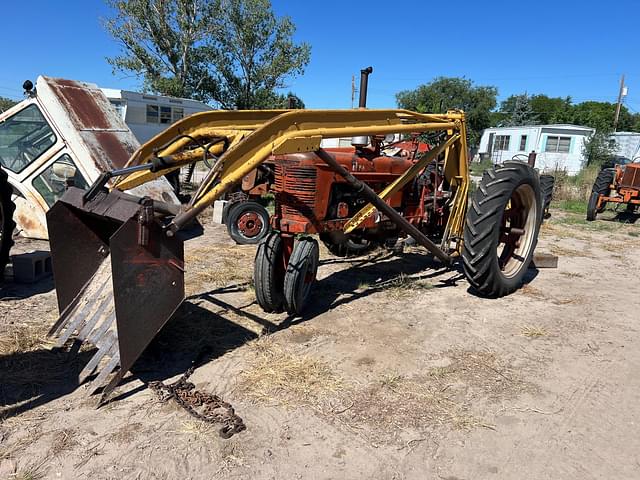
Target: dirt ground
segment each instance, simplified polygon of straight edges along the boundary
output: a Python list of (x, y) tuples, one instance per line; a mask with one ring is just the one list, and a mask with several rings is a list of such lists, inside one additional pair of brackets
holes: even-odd
[[(0, 479), (201, 479), (224, 478), (281, 479), (640, 479), (640, 335), (640, 297), (639, 268), (640, 226), (609, 212), (589, 225), (578, 215), (557, 211), (543, 227), (539, 250), (559, 255), (559, 268), (530, 270), (526, 287), (509, 297), (493, 300), (474, 297), (460, 271), (446, 271), (416, 248), (395, 256), (381, 249), (362, 259), (336, 259), (324, 251), (312, 307), (303, 319), (265, 313), (255, 304), (251, 281), (253, 246), (234, 246), (220, 226), (208, 226), (205, 236), (186, 243), (188, 300), (156, 338), (108, 405), (99, 409), (74, 378), (92, 353), (52, 349), (44, 335), (58, 313), (51, 279), (29, 286), (7, 283), (0, 302)], [(177, 379), (203, 350), (208, 358), (190, 378), (200, 390), (221, 395), (245, 421), (247, 430), (225, 441), (216, 427), (196, 420), (171, 401), (163, 404), (146, 385), (147, 381)], [(46, 248), (46, 244), (21, 240), (17, 250)]]

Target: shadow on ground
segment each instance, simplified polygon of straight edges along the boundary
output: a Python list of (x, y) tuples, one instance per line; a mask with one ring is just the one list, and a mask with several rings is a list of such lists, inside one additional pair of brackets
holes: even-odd
[(54, 289), (54, 283), (52, 275), (49, 275), (33, 283), (15, 283), (10, 277), (5, 279), (4, 283), (0, 287), (0, 301), (17, 300), (21, 300), (40, 294), (49, 292)]
[(0, 356), (0, 419), (13, 416), (45, 404), (74, 391), (78, 386), (77, 378), (79, 373), (92, 356), (92, 351), (79, 351), (79, 345), (75, 346), (69, 349), (56, 348), (50, 349), (43, 348), (25, 352), (17, 352)]
[[(196, 362), (200, 365), (222, 356), (256, 338), (259, 334), (197, 304), (204, 301), (260, 324), (264, 333), (279, 331), (299, 323), (309, 321), (328, 310), (389, 288), (400, 274), (411, 275), (413, 280), (431, 280), (434, 288), (453, 286), (464, 277), (459, 270), (453, 277), (437, 279), (449, 271), (429, 255), (410, 253), (395, 257), (385, 252), (360, 260), (328, 259), (323, 264), (348, 263), (352, 267), (334, 272), (317, 282), (313, 291), (313, 300), (302, 317), (288, 316), (277, 324), (247, 310), (254, 301), (238, 307), (224, 300), (226, 295), (246, 290), (247, 285), (236, 285), (214, 290), (187, 298), (172, 318), (150, 344), (121, 384), (120, 393), (111, 400), (124, 399), (144, 389), (148, 382), (168, 379), (183, 373)], [(95, 351), (79, 351), (77, 344), (72, 350), (57, 349), (15, 353), (0, 357), (0, 406), (8, 406), (0, 415), (7, 417), (29, 410), (72, 392), (78, 387), (77, 376)], [(128, 386), (135, 379), (141, 380), (144, 385)]]
[[(608, 220), (609, 221), (617, 222), (627, 224), (635, 224), (638, 220), (640, 218), (640, 214), (623, 211), (617, 213), (613, 218)], [(608, 219), (602, 219), (606, 221)]]

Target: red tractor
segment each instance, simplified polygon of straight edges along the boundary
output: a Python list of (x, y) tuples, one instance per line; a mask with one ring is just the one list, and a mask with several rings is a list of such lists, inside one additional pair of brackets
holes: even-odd
[(637, 161), (633, 163), (619, 164), (612, 168), (605, 168), (600, 171), (594, 183), (588, 205), (586, 218), (589, 222), (595, 220), (598, 213), (602, 213), (605, 210), (607, 203), (626, 204), (626, 208), (627, 212), (634, 213), (640, 204), (640, 163)]

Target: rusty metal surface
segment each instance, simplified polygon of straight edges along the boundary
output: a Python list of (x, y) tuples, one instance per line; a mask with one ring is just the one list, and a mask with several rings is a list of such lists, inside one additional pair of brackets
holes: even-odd
[(184, 299), (184, 264), (183, 238), (179, 236), (169, 237), (165, 235), (161, 224), (151, 215), (145, 227), (149, 233), (141, 246), (139, 234), (140, 199), (121, 192), (101, 193), (90, 202), (82, 203), (83, 190), (71, 187), (47, 214), (60, 317), (49, 333), (57, 336), (59, 345), (73, 337), (93, 345), (99, 349), (81, 373), (80, 382), (97, 370), (99, 374), (90, 387), (90, 394), (104, 384), (115, 369), (121, 367), (103, 392), (107, 393), (114, 388)]
[(121, 368), (120, 372), (127, 372), (149, 343), (173, 314), (184, 299), (184, 255), (183, 242), (176, 237), (167, 237), (157, 223), (150, 225), (149, 243), (146, 247), (138, 244), (138, 224), (136, 220), (128, 220), (110, 240), (113, 280), (113, 284)]
[[(44, 81), (38, 83), (38, 95), (46, 88), (59, 103), (63, 110), (67, 112), (66, 117), (69, 121), (70, 125), (61, 125), (62, 134), (66, 137), (73, 137), (72, 132), (77, 132), (87, 152), (100, 171), (108, 170), (122, 167), (140, 145), (124, 121), (111, 105), (104, 93), (94, 84), (70, 80), (46, 77), (42, 77)], [(62, 117), (57, 117), (56, 122), (62, 123)]]
[(629, 188), (640, 189), (640, 164), (629, 164), (624, 167), (624, 169), (620, 183), (620, 186), (624, 188)]

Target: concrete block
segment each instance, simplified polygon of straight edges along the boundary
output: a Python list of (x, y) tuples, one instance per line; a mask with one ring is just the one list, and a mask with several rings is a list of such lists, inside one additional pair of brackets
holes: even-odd
[(558, 268), (558, 256), (553, 254), (541, 252), (535, 252), (533, 258), (533, 263), (536, 268)]
[(50, 252), (46, 251), (35, 251), (12, 256), (13, 273), (14, 281), (20, 283), (34, 283), (52, 274), (52, 265)]
[(224, 200), (217, 200), (214, 202), (213, 209), (213, 216), (212, 220), (214, 223), (223, 224), (223, 220), (222, 216), (224, 208), (228, 201)]

